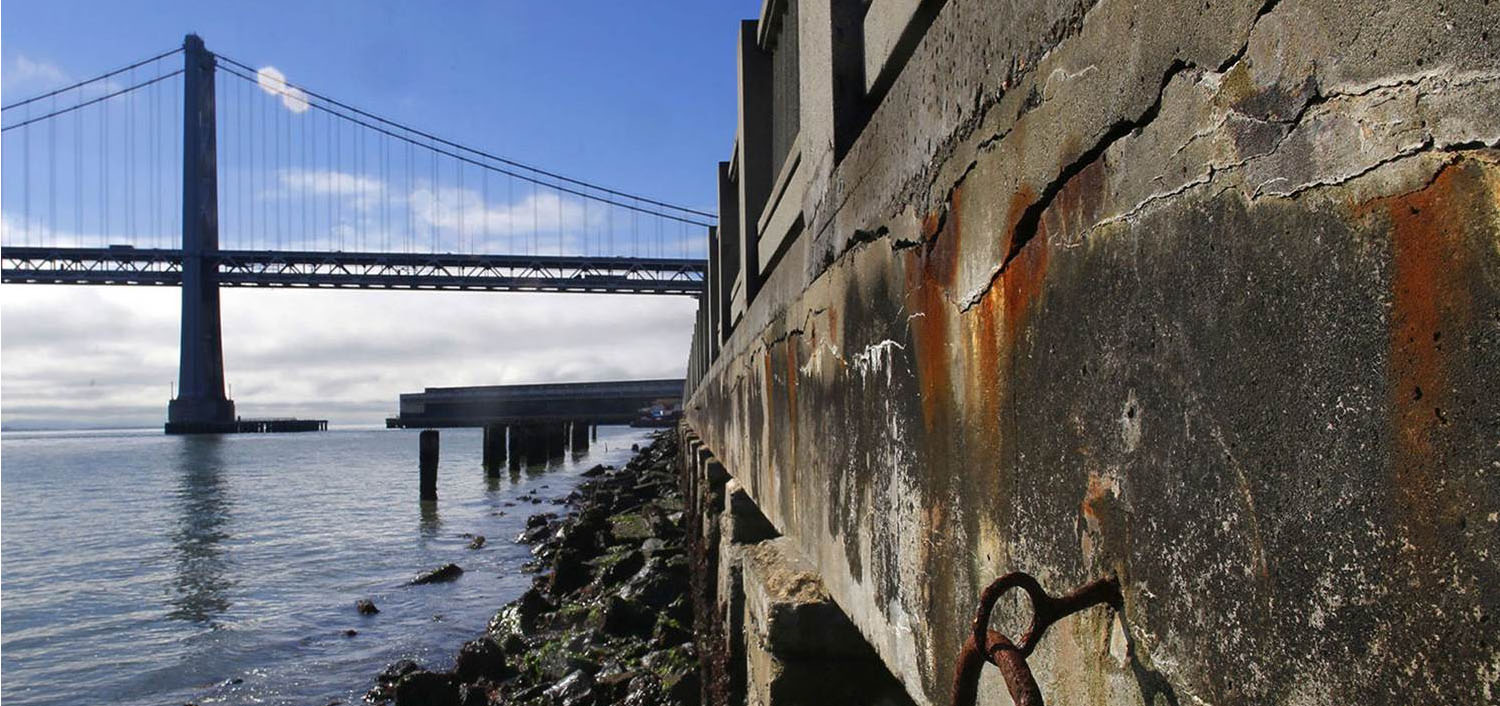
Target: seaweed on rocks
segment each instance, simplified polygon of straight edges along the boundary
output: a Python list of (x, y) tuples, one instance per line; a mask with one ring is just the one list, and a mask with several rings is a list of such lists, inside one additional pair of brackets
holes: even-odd
[(531, 516), (516, 541), (532, 545), (533, 586), (493, 616), (484, 635), (463, 645), (452, 671), (429, 671), (409, 661), (398, 662), (382, 672), (366, 700), (398, 706), (474, 706), (485, 704), (689, 706), (700, 703), (698, 660), (693, 643), (693, 610), (690, 599), (682, 494), (675, 469), (677, 435), (664, 431), (622, 468), (598, 466), (583, 473), (586, 479), (565, 502), (570, 511), (564, 518), (547, 512)]

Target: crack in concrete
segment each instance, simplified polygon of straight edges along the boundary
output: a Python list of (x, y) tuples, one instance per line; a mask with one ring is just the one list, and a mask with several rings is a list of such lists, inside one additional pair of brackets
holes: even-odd
[(1101, 158), (1109, 147), (1132, 134), (1136, 134), (1155, 120), (1159, 114), (1167, 87), (1178, 74), (1195, 67), (1179, 59), (1173, 61), (1163, 73), (1154, 100), (1135, 118), (1123, 118), (1114, 122), (1095, 143), (1068, 163), (1044, 187), (1037, 198), (1025, 208), (1013, 227), (1009, 250), (982, 287), (959, 303), (960, 312), (966, 312), (982, 300), (1025, 246), (1032, 241), (1039, 229), (1042, 215), (1060, 193), (1073, 178)]

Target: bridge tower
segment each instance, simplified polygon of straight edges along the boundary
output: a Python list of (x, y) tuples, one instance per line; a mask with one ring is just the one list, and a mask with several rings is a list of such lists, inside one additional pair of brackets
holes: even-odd
[(235, 430), (234, 404), (225, 393), (217, 267), (213, 259), (218, 249), (216, 127), (214, 78), (215, 60), (198, 35), (188, 35), (184, 41), (184, 112), (181, 314), (181, 333), (178, 396), (169, 403), (166, 433), (215, 433)]

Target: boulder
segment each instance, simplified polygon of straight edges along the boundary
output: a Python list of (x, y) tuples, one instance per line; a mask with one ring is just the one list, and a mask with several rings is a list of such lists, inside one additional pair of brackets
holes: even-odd
[(455, 664), (454, 671), (461, 682), (472, 682), (482, 678), (494, 680), (499, 680), (506, 676), (507, 668), (504, 650), (492, 639), (484, 637), (466, 643), (459, 651)]
[(420, 665), (414, 661), (409, 659), (403, 659), (388, 665), (377, 677), (377, 684), (394, 684), (406, 675), (421, 670)]
[(468, 545), (468, 549), (475, 550), (482, 548), (486, 542), (485, 536), (481, 535), (475, 535)]
[(356, 609), (359, 614), (364, 615), (371, 615), (378, 614), (380, 611), (370, 599), (360, 599), (356, 601)]
[(623, 583), (636, 573), (644, 566), (645, 558), (641, 551), (631, 549), (614, 553), (598, 560), (599, 572), (596, 580), (602, 586), (612, 586)]
[(442, 566), (420, 574), (410, 582), (410, 585), (422, 585), (456, 580), (463, 572), (462, 568), (455, 564), (449, 563)]
[(555, 704), (562, 706), (575, 706), (583, 704), (590, 704), (594, 701), (592, 691), (595, 684), (593, 679), (586, 671), (577, 670), (572, 672), (554, 685), (543, 692)]
[(585, 561), (585, 555), (576, 549), (564, 548), (558, 552), (553, 561), (552, 570), (548, 585), (549, 592), (555, 596), (560, 596), (577, 590), (588, 584), (591, 578), (589, 568)]
[(405, 675), (394, 685), (394, 706), (458, 706), (459, 702), (458, 686), (451, 674), (420, 670)]

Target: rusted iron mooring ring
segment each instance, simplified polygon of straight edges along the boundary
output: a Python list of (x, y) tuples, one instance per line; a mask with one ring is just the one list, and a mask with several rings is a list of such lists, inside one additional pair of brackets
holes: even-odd
[[(1026, 660), (1049, 627), (1059, 619), (1095, 605), (1105, 604), (1118, 608), (1122, 601), (1118, 581), (1113, 576), (1097, 580), (1061, 597), (1051, 597), (1031, 575), (1021, 572), (1011, 572), (992, 582), (981, 592), (971, 633), (961, 651), (956, 664), (950, 703), (954, 706), (971, 706), (976, 703), (978, 682), (983, 664), (988, 661), (999, 669), (1016, 706), (1043, 706), (1043, 699)], [(1017, 645), (1005, 635), (988, 627), (993, 607), (1004, 594), (1015, 587), (1027, 592), (1032, 605), (1032, 620)]]

